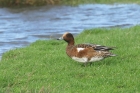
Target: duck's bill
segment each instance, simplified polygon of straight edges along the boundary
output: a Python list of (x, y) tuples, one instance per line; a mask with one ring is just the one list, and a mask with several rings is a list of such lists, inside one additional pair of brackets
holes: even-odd
[(56, 40), (63, 40), (63, 38), (61, 37)]

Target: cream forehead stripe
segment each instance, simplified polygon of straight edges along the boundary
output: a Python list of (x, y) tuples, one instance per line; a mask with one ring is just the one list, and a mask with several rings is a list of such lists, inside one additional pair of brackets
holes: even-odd
[(69, 32), (65, 32), (67, 33), (64, 33), (62, 37), (66, 36)]

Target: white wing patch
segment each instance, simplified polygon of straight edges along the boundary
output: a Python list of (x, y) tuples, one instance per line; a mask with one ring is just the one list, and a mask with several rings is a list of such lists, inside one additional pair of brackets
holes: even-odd
[(86, 48), (77, 48), (77, 50), (78, 52), (85, 49)]

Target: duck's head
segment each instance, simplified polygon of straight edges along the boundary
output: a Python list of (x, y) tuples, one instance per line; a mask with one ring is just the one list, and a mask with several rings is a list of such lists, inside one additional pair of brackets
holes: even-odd
[(74, 38), (72, 34), (68, 32), (67, 32), (62, 35), (63, 36), (57, 39), (58, 40), (65, 40), (68, 44), (73, 45), (74, 45)]

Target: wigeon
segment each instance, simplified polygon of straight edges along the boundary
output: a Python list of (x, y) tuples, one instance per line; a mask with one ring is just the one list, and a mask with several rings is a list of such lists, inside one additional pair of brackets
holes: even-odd
[(91, 66), (92, 62), (99, 61), (105, 58), (115, 56), (115, 54), (113, 54), (110, 52), (109, 51), (109, 50), (113, 50), (114, 48), (115, 47), (110, 47), (104, 46), (93, 44), (80, 44), (74, 45), (75, 43), (74, 38), (72, 34), (68, 32), (67, 32), (62, 35), (63, 36), (58, 39), (56, 40), (61, 40), (61, 39), (65, 40), (68, 44), (66, 48), (66, 54), (71, 58), (76, 61), (84, 63), (86, 67), (87, 62), (88, 64), (89, 62)]

